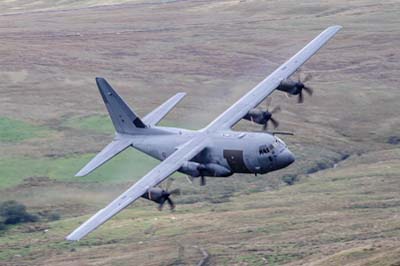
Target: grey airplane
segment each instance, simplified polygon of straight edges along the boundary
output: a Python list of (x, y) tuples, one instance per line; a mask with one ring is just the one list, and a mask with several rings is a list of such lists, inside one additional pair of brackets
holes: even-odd
[(288, 78), (293, 74), (340, 30), (342, 26), (331, 26), (321, 33), (297, 53), (204, 128), (196, 131), (178, 128), (156, 126), (157, 124), (186, 94), (179, 93), (171, 98), (142, 119), (129, 107), (104, 78), (96, 78), (97, 85), (116, 131), (114, 139), (82, 169), (75, 176), (85, 176), (115, 156), (129, 147), (135, 148), (148, 155), (161, 161), (158, 165), (108, 205), (97, 213), (67, 236), (67, 240), (75, 241), (79, 240), (97, 228), (140, 197), (148, 199), (160, 204), (160, 209), (166, 201), (174, 209), (174, 204), (170, 198), (171, 192), (161, 189), (158, 185), (176, 171), (183, 173), (191, 177), (199, 177), (201, 186), (206, 184), (205, 177), (228, 177), (235, 173), (258, 174), (263, 174), (284, 168), (291, 164), (295, 161), (295, 157), (284, 142), (274, 134), (266, 132), (243, 132), (233, 131), (232, 127), (242, 119), (248, 120), (266, 126), (268, 121), (278, 124), (272, 117), (272, 112), (255, 109), (276, 89), (299, 97), (299, 102), (303, 102), (303, 91), (311, 95), (312, 90), (301, 81), (294, 81)]

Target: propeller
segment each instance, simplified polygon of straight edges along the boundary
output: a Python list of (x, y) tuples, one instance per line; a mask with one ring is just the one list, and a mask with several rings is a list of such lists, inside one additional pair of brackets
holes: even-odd
[(174, 210), (175, 206), (175, 204), (170, 197), (172, 195), (179, 195), (180, 193), (180, 189), (176, 189), (170, 190), (169, 189), (174, 180), (175, 179), (171, 178), (165, 183), (165, 185), (164, 189), (162, 186), (154, 187), (150, 189), (143, 195), (141, 196), (152, 201), (159, 203), (158, 210), (162, 210), (165, 204), (166, 201), (170, 207), (171, 210)]
[(298, 95), (298, 103), (303, 103), (304, 101), (303, 89), (309, 96), (312, 96), (313, 92), (313, 91), (312, 87), (308, 86), (307, 86), (304, 84), (312, 79), (312, 75), (308, 73), (303, 79), (302, 77), (302, 73), (300, 69), (298, 72), (298, 80), (295, 85), (298, 91), (296, 94)]
[(161, 211), (166, 201), (169, 205), (171, 210), (174, 210), (175, 208), (175, 204), (170, 197), (172, 195), (180, 195), (180, 189), (177, 188), (177, 189), (170, 190), (170, 188), (175, 179), (171, 177), (167, 181), (165, 187), (162, 192), (162, 199), (158, 207), (159, 210)]
[(205, 186), (206, 184), (206, 179), (203, 173), (206, 169), (207, 169), (205, 165), (201, 164), (200, 164), (197, 169), (198, 169), (198, 170), (200, 174), (200, 186)]
[(174, 189), (170, 191), (164, 190), (163, 190), (161, 195), (161, 199), (159, 203), (158, 210), (161, 212), (165, 204), (166, 201), (170, 207), (171, 210), (174, 210), (176, 205), (170, 197), (172, 195), (180, 195), (180, 189)]
[(274, 107), (270, 112), (269, 109), (271, 102), (272, 98), (267, 98), (266, 103), (266, 107), (265, 111), (263, 110), (261, 110), (264, 120), (265, 121), (263, 125), (263, 130), (266, 131), (268, 127), (268, 122), (270, 121), (274, 127), (275, 128), (277, 128), (279, 126), (279, 122), (273, 116), (273, 114), (275, 114), (281, 111), (281, 110), (280, 106), (278, 106)]

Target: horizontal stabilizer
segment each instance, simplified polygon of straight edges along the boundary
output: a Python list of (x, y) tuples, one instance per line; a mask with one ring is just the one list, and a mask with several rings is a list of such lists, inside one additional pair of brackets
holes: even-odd
[(177, 93), (176, 95), (172, 97), (154, 110), (143, 118), (143, 122), (148, 125), (152, 126), (155, 125), (171, 111), (183, 98), (186, 94), (187, 93)]
[(109, 160), (124, 150), (131, 145), (131, 140), (127, 139), (122, 139), (124, 140), (115, 140), (110, 143), (99, 153), (83, 168), (76, 174), (77, 177), (84, 176), (88, 174)]

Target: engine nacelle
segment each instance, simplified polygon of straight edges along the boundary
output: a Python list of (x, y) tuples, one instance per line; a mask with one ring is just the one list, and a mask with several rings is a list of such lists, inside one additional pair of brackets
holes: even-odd
[(281, 81), (280, 85), (277, 88), (277, 90), (283, 91), (292, 95), (296, 95), (300, 93), (301, 90), (304, 85), (302, 83), (294, 81), (290, 79), (286, 79), (282, 81)]
[(178, 170), (181, 172), (187, 174), (193, 177), (206, 176), (221, 177), (225, 177), (229, 176), (233, 174), (231, 170), (225, 167), (215, 163), (201, 164), (194, 162), (187, 162)]
[(267, 111), (263, 111), (258, 109), (252, 109), (242, 118), (249, 121), (251, 121), (258, 124), (263, 125), (270, 119), (272, 115), (271, 113)]
[(169, 195), (169, 193), (158, 187), (151, 187), (146, 193), (141, 196), (142, 197), (149, 200), (153, 201), (160, 204), (164, 202)]
[(218, 164), (212, 163), (211, 163), (204, 165), (204, 167), (202, 170), (202, 174), (203, 172), (204, 176), (223, 177), (227, 177), (233, 174), (231, 170), (225, 167)]
[(193, 177), (198, 177), (201, 175), (199, 170), (200, 164), (195, 162), (185, 162), (178, 170), (178, 171)]

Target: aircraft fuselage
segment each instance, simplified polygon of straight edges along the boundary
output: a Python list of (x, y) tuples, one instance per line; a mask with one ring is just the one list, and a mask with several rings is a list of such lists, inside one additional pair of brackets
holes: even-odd
[[(283, 168), (294, 162), (294, 157), (282, 140), (268, 133), (239, 132), (233, 131), (223, 131), (215, 133), (208, 134), (210, 145), (191, 160), (190, 165), (186, 167), (182, 167), (179, 171), (192, 176), (205, 176), (224, 177), (232, 175), (234, 173), (247, 173), (262, 174)], [(176, 147), (184, 143), (197, 134), (207, 134), (206, 132), (198, 131), (193, 131), (175, 128), (161, 128), (171, 134), (149, 135), (140, 135), (132, 136), (133, 142), (132, 146), (154, 158), (162, 161), (175, 151)], [(198, 174), (196, 165), (201, 165), (205, 170)]]

